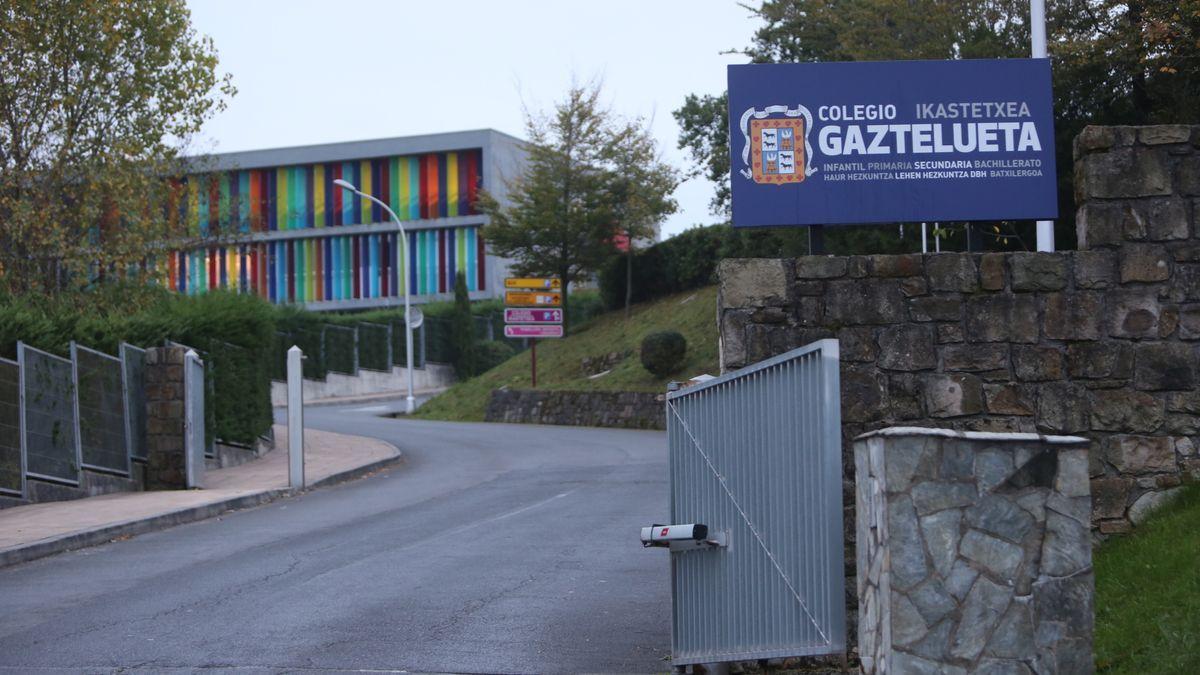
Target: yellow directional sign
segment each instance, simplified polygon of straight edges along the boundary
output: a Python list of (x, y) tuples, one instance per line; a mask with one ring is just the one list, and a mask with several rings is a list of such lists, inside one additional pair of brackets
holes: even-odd
[(538, 292), (536, 291), (506, 291), (505, 296), (505, 304), (511, 306), (530, 306), (557, 307), (562, 305), (562, 293), (555, 291)]
[(505, 287), (512, 289), (527, 289), (550, 290), (557, 291), (561, 290), (561, 280), (557, 278), (505, 278)]

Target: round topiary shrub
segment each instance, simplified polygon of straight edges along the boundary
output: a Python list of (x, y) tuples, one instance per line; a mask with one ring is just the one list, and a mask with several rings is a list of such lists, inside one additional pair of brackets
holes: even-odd
[(475, 363), (475, 374), (481, 374), (497, 366), (510, 358), (515, 354), (515, 350), (505, 342), (497, 341), (484, 341), (476, 344)]
[(657, 376), (662, 377), (675, 373), (682, 367), (686, 355), (687, 343), (683, 335), (676, 331), (659, 331), (647, 335), (643, 340), (641, 346), (641, 363), (647, 370)]

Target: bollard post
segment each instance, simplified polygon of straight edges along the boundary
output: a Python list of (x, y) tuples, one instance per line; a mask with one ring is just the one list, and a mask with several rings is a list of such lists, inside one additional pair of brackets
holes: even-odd
[(287, 392), (288, 424), (289, 484), (292, 489), (304, 489), (305, 485), (304, 470), (303, 443), (304, 423), (303, 419), (302, 368), (303, 353), (299, 347), (294, 345), (287, 352)]

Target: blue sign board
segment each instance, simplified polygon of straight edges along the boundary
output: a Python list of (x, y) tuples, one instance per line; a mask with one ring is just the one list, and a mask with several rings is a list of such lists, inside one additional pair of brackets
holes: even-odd
[(733, 225), (741, 226), (840, 224), (883, 222), (1052, 219), (1058, 216), (1050, 66), (1047, 59), (924, 61), (731, 65), (728, 71)]

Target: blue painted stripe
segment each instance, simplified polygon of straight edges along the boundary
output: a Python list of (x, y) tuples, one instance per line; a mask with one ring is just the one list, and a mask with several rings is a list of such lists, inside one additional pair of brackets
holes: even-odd
[(476, 238), (478, 229), (473, 227), (465, 229), (464, 233), (467, 238), (466, 244), (467, 262), (467, 285), (469, 291), (477, 291), (477, 266), (476, 256), (477, 245)]

